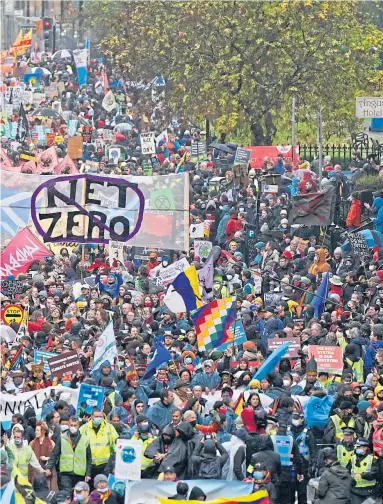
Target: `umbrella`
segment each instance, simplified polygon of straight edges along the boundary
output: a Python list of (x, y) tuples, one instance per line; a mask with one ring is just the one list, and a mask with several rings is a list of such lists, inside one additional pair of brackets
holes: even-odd
[(234, 154), (234, 152), (231, 148), (224, 144), (216, 143), (215, 142), (211, 144), (210, 143), (209, 147), (231, 154)]
[(277, 348), (265, 361), (257, 371), (254, 376), (253, 379), (261, 380), (267, 376), (270, 372), (274, 370), (279, 363), (283, 356), (286, 354), (289, 347), (292, 342), (288, 341)]
[(31, 115), (34, 116), (48, 117), (56, 119), (63, 119), (61, 115), (58, 112), (51, 108), (46, 108), (39, 108), (34, 111)]
[(47, 69), (43, 67), (35, 67), (30, 70), (30, 73), (41, 75), (51, 75), (51, 72)]
[(90, 124), (89, 121), (83, 117), (79, 115), (77, 118), (77, 119), (81, 125), (87, 126), (91, 126), (91, 122)]
[(129, 123), (121, 123), (115, 126), (113, 131), (114, 133), (117, 132), (131, 131), (133, 126)]
[(0, 338), (5, 340), (7, 343), (11, 343), (15, 340), (17, 335), (15, 331), (10, 327), (5, 325), (1, 325), (0, 328)]
[(57, 59), (72, 58), (72, 55), (70, 51), (66, 49), (64, 49), (55, 52), (52, 57), (53, 59)]

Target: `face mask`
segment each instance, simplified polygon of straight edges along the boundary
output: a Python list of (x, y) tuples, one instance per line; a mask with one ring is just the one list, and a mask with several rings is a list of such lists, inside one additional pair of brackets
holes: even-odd
[(70, 428), (66, 425), (60, 425), (60, 428), (61, 432), (65, 432)]
[(301, 425), (301, 421), (298, 419), (292, 419), (292, 425), (295, 426), (299, 426)]
[(172, 443), (172, 440), (169, 438), (167, 438), (163, 437), (163, 442), (166, 446), (167, 445)]
[(253, 474), (253, 478), (256, 480), (262, 480), (263, 478), (264, 477), (262, 472), (260, 471), (255, 471)]
[(85, 498), (86, 497), (80, 494), (76, 494), (76, 501), (79, 501), (80, 502), (84, 500)]
[(364, 453), (364, 449), (362, 448), (358, 448), (355, 450), (356, 454), (361, 455), (365, 454)]
[(195, 427), (197, 425), (197, 421), (196, 420), (192, 420), (194, 421), (189, 422), (192, 427)]
[(98, 417), (99, 418), (93, 418), (93, 423), (95, 426), (99, 426), (102, 422), (103, 419)]
[(101, 493), (106, 493), (108, 490), (108, 488), (104, 488), (100, 489), (98, 487), (97, 491)]
[(150, 302), (145, 302), (145, 307), (151, 307), (151, 302), (149, 301)]
[(78, 432), (78, 428), (76, 427), (70, 427), (69, 429), (70, 433), (75, 434)]
[(14, 444), (17, 446), (21, 446), (23, 444), (23, 440), (21, 439), (14, 439)]
[(66, 380), (62, 382), (62, 385), (65, 386), (70, 387), (71, 383), (71, 382)]
[(286, 379), (284, 379), (283, 382), (283, 386), (285, 387), (289, 387), (291, 383), (290, 380)]
[(368, 270), (369, 268), (369, 271), (374, 271), (375, 270), (375, 266), (369, 266)]
[(148, 434), (140, 434), (141, 439), (143, 440), (147, 440), (148, 438)]
[(162, 264), (163, 267), (167, 267), (169, 264), (169, 262), (167, 261), (163, 261)]

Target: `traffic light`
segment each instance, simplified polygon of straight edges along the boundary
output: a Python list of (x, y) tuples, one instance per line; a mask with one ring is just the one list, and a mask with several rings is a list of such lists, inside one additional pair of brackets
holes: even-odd
[(53, 18), (43, 18), (42, 21), (42, 30), (44, 45), (44, 49), (45, 51), (49, 51), (53, 49), (52, 44), (53, 46), (53, 38), (54, 22)]

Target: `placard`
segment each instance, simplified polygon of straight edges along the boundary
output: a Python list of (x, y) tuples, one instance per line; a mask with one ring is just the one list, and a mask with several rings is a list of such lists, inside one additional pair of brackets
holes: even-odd
[(103, 132), (103, 140), (106, 141), (114, 141), (115, 139), (115, 135), (113, 131), (114, 130), (108, 129), (104, 129)]
[(348, 233), (348, 239), (350, 243), (355, 255), (358, 256), (362, 258), (365, 256), (369, 256), (369, 250), (366, 242), (364, 237), (360, 234), (358, 233)]
[(55, 133), (46, 133), (46, 145), (49, 147), (55, 144), (55, 141), (56, 137)]
[(194, 243), (194, 255), (200, 259), (206, 259), (209, 255), (213, 247), (213, 246), (212, 242), (204, 240), (195, 240)]
[(16, 294), (21, 294), (23, 291), (24, 281), (22, 280), (2, 280), (0, 284), (0, 290), (4, 295), (12, 298), (13, 296), (14, 298)]
[(83, 154), (83, 140), (81, 136), (73, 136), (68, 139), (68, 145), (67, 150), (68, 154), (71, 159), (75, 159), (82, 158)]
[(276, 306), (281, 300), (283, 296), (283, 292), (270, 292), (264, 294), (264, 298), (265, 308), (268, 308)]
[(85, 143), (91, 143), (92, 139), (92, 127), (90, 126), (84, 126), (82, 132), (82, 136), (84, 144)]
[(46, 98), (45, 93), (33, 93), (32, 100), (32, 104), (35, 108), (39, 106), (41, 103), (46, 101)]
[(75, 351), (66, 352), (59, 355), (59, 356), (48, 359), (48, 363), (52, 377), (62, 378), (62, 376), (67, 375), (74, 375), (78, 369), (79, 370), (82, 371), (82, 367), (80, 359), (78, 353), (74, 350)]
[(338, 375), (342, 374), (343, 368), (343, 350), (341, 347), (333, 346), (309, 345), (308, 347), (309, 359), (313, 356), (317, 363), (317, 368), (318, 372), (322, 371), (323, 372), (338, 374)]
[(3, 322), (7, 325), (9, 325), (13, 323), (18, 323), (20, 324), (23, 318), (24, 311), (20, 306), (16, 305), (8, 305), (1, 313)]
[(37, 161), (37, 158), (29, 151), (21, 151), (19, 158), (25, 161)]
[(117, 439), (116, 444), (115, 478), (123, 480), (137, 481), (141, 479), (141, 466), (142, 446), (143, 444), (141, 440), (121, 439)]
[(46, 352), (39, 350), (35, 349), (34, 352), (34, 363), (39, 363), (43, 361), (44, 368), (44, 372), (50, 372), (50, 368), (48, 362), (49, 359), (56, 356), (61, 355), (56, 353)]
[(143, 133), (140, 135), (141, 143), (141, 151), (143, 155), (151, 154), (155, 154), (156, 151), (155, 146), (155, 133), (153, 132), (149, 132), (147, 133)]
[(250, 160), (251, 154), (251, 150), (246, 149), (239, 147), (237, 147), (234, 163), (234, 165), (236, 165), (243, 164), (247, 166)]
[(78, 120), (69, 120), (68, 123), (68, 128), (67, 132), (69, 137), (75, 136), (77, 131), (78, 124)]
[(77, 416), (90, 415), (92, 414), (94, 408), (102, 409), (103, 402), (104, 396), (104, 387), (86, 384), (81, 384), (79, 390), (79, 395), (76, 414)]
[(112, 267), (116, 260), (117, 262), (117, 266), (119, 267), (123, 267), (124, 269), (124, 260), (123, 249), (125, 244), (123, 242), (113, 241), (109, 241), (109, 262)]
[(234, 339), (232, 342), (228, 342), (224, 343), (217, 348), (219, 351), (223, 351), (227, 349), (228, 347), (233, 346), (237, 346), (241, 345), (247, 341), (247, 339), (243, 325), (241, 321), (240, 320), (236, 320), (235, 322), (230, 325), (230, 331), (235, 334)]
[(298, 338), (271, 338), (267, 340), (268, 348), (269, 351), (272, 352), (278, 348), (281, 345), (289, 341), (292, 342), (289, 347), (284, 357), (291, 358), (298, 358), (299, 356), (298, 352), (301, 350), (301, 344), (299, 336)]
[(205, 155), (207, 151), (206, 143), (204, 142), (199, 141), (195, 141), (191, 143), (191, 153), (193, 157), (198, 157), (201, 155)]

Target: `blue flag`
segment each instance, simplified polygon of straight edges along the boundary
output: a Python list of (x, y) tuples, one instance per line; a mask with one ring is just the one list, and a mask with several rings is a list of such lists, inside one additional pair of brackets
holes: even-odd
[(325, 303), (328, 295), (329, 283), (329, 273), (323, 273), (322, 281), (316, 293), (313, 298), (311, 303), (314, 308), (315, 316), (317, 318), (321, 316), (324, 310)]
[(151, 361), (147, 367), (146, 371), (142, 379), (148, 379), (156, 373), (156, 368), (163, 363), (173, 359), (169, 351), (165, 348), (161, 342), (157, 341), (154, 353)]

